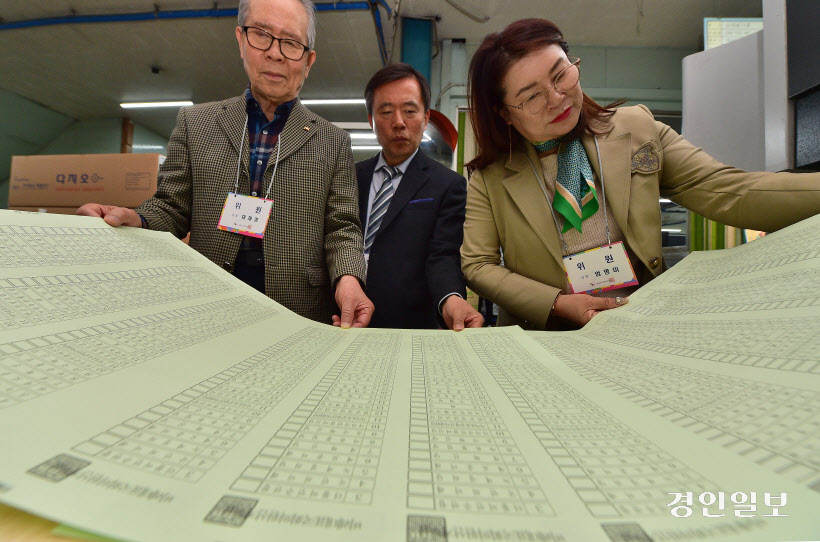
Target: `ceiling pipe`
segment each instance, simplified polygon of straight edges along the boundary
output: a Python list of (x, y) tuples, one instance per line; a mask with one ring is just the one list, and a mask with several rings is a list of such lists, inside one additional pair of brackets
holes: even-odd
[[(237, 17), (237, 9), (215, 9), (202, 10), (172, 10), (168, 11), (156, 10), (152, 12), (121, 14), (85, 15), (71, 15), (67, 16), (0, 23), (0, 30), (6, 30), (68, 24), (104, 23), (117, 22), (128, 22), (169, 19), (208, 18)], [(361, 1), (359, 2), (345, 2), (315, 3), (316, 11), (343, 11), (358, 10), (371, 11), (371, 2)], [(384, 0), (377, 1), (386, 9), (389, 17), (391, 10)]]
[(83, 15), (74, 15), (70, 16), (19, 21), (0, 24), (0, 30), (5, 30), (46, 26), (70, 24), (102, 23), (117, 22), (130, 22), (163, 19), (202, 18), (228, 17), (237, 15), (237, 9), (212, 9), (210, 10), (195, 10), (161, 11), (125, 14)]
[[(318, 3), (314, 4), (317, 11), (354, 10), (370, 10), (370, 2), (366, 1), (360, 1), (362, 2)], [(388, 5), (385, 0), (376, 0), (374, 3), (380, 4), (388, 12), (388, 17), (392, 14), (392, 10)]]
[(382, 26), (380, 13), (378, 9), (380, 3), (376, 0), (370, 0), (368, 7), (371, 12), (373, 19), (380, 59), (383, 66), (386, 66), (388, 61), (388, 55)]

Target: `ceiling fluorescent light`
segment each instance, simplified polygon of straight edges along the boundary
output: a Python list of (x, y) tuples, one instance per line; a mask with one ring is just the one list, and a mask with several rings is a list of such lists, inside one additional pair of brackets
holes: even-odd
[(382, 149), (382, 147), (378, 145), (353, 145), (351, 150), (367, 150), (371, 151), (380, 150)]
[(365, 130), (370, 131), (372, 126), (367, 122), (334, 122), (332, 123), (341, 129), (346, 130)]
[(166, 101), (164, 102), (140, 102), (122, 103), (119, 105), (123, 108), (145, 108), (168, 107), (176, 107), (189, 106), (193, 105), (193, 101)]
[(349, 134), (351, 138), (352, 139), (376, 139), (376, 135), (373, 133), (351, 133)]
[(300, 101), (304, 105), (365, 105), (365, 99), (305, 99)]

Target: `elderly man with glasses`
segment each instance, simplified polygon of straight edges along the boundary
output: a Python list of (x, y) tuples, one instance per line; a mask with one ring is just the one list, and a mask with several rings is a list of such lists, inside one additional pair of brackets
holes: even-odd
[(181, 109), (168, 145), (168, 156), (159, 173), (156, 194), (134, 210), (95, 204), (84, 205), (77, 214), (103, 217), (110, 225), (126, 225), (168, 231), (181, 238), (190, 232), (190, 246), (252, 286), (298, 314), (325, 323), (334, 322), (343, 327), (362, 327), (368, 325), (374, 307), (361, 288), (365, 275), (361, 228), (356, 198), (356, 181), (349, 135), (306, 109), (297, 96), (315, 60), (315, 11), (311, 0), (240, 0), (236, 35), (242, 60), (250, 83), (243, 96)]

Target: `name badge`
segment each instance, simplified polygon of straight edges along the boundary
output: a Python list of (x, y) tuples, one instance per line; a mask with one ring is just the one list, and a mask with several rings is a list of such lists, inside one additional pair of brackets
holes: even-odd
[(237, 194), (231, 192), (226, 199), (218, 225), (218, 229), (257, 238), (262, 238), (264, 234), (272, 209), (273, 200)]
[(563, 258), (566, 275), (573, 293), (594, 293), (637, 285), (638, 283), (622, 241), (568, 256)]

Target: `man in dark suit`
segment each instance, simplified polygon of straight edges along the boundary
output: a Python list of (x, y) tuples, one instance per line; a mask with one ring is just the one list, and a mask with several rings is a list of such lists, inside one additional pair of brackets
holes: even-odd
[(365, 90), (368, 119), (383, 150), (379, 154), (356, 165), (359, 190), (359, 209), (365, 236), (365, 257), (368, 262), (366, 293), (375, 306), (370, 327), (417, 328), (436, 328), (443, 324), (454, 330), (483, 326), (483, 317), (465, 300), (466, 290), (460, 267), (460, 250), (466, 202), (466, 182), (463, 177), (426, 156), (419, 148), (429, 118), (430, 90), (426, 79), (408, 64), (393, 64), (378, 71), (370, 80)]

